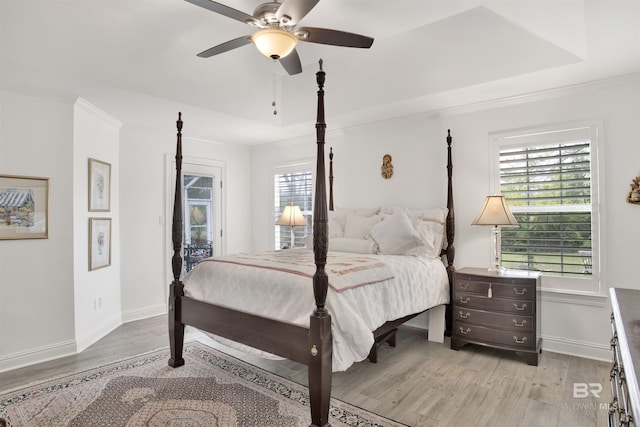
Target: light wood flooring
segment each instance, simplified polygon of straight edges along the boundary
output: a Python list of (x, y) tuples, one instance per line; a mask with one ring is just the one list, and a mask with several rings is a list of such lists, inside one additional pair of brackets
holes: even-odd
[[(583, 427), (607, 425), (607, 405), (611, 398), (608, 363), (542, 351), (538, 367), (529, 366), (513, 353), (468, 345), (458, 351), (450, 350), (448, 338), (443, 345), (426, 341), (426, 331), (402, 327), (398, 333), (397, 348), (381, 347), (377, 365), (366, 361), (355, 364), (345, 372), (334, 373), (332, 396), (355, 405), (411, 426), (457, 427), (461, 426), (522, 427)], [(38, 381), (87, 369), (145, 352), (168, 347), (166, 315), (124, 324), (98, 342), (79, 354), (0, 374), (0, 392)], [(299, 383), (306, 384), (306, 367), (295, 362), (269, 360), (232, 352), (237, 357)], [(600, 398), (573, 398), (573, 383), (600, 383), (603, 387)], [(196, 331), (190, 330), (189, 338), (207, 339)]]

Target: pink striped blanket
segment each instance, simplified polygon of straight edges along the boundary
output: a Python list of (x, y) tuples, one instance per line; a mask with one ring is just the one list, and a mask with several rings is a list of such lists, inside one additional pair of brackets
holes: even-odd
[[(329, 286), (337, 292), (341, 292), (358, 287), (393, 279), (394, 275), (389, 267), (374, 256), (370, 256), (352, 253), (329, 252), (325, 269), (328, 275)], [(312, 278), (316, 270), (313, 251), (309, 250), (295, 250), (286, 250), (236, 254), (205, 259), (200, 262), (215, 262), (236, 264), (250, 267), (268, 269), (299, 275)]]

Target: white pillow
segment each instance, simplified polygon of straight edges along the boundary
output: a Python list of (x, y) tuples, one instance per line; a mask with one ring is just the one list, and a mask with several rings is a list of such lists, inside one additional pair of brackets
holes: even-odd
[(414, 209), (409, 209), (408, 214), (413, 218), (418, 217), (424, 220), (429, 220), (437, 222), (444, 224), (448, 213), (448, 208), (433, 208), (429, 209), (422, 209), (418, 210)]
[(302, 242), (306, 248), (313, 249), (313, 234), (311, 233), (302, 238)]
[(344, 229), (344, 237), (358, 239), (364, 239), (369, 236), (372, 227), (381, 221), (382, 217), (377, 215), (369, 217), (366, 217), (353, 214), (349, 214), (346, 219), (346, 225)]
[(358, 253), (365, 254), (375, 254), (377, 250), (375, 242), (368, 240), (364, 239), (342, 238), (334, 238), (329, 240), (329, 250), (333, 251), (348, 252)]
[(393, 214), (386, 216), (383, 221), (375, 225), (371, 230), (371, 236), (377, 244), (379, 253), (384, 254), (402, 255), (409, 254), (425, 244), (424, 243), (407, 214), (404, 210), (400, 210)]
[(343, 230), (346, 226), (346, 220), (348, 215), (353, 214), (364, 217), (369, 217), (373, 216), (377, 214), (380, 208), (341, 208), (339, 207), (334, 210), (329, 212), (329, 221), (336, 221), (339, 223)]
[(328, 225), (328, 235), (329, 239), (339, 237), (344, 237), (344, 230), (342, 225), (336, 220), (329, 220)]
[(418, 217), (422, 219), (429, 219), (443, 223), (446, 221), (446, 217), (448, 212), (448, 208), (412, 209), (391, 205), (383, 206), (380, 210), (380, 214), (390, 215), (398, 212), (399, 211), (406, 211), (411, 218)]
[(435, 258), (440, 256), (444, 243), (445, 228), (443, 224), (437, 221), (421, 219), (418, 218), (413, 220), (414, 229), (418, 232), (422, 245), (409, 252), (408, 254)]

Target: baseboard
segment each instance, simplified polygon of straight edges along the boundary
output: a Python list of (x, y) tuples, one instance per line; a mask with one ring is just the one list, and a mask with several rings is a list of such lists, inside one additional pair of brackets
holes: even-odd
[(122, 316), (118, 314), (104, 321), (96, 327), (79, 337), (76, 337), (77, 347), (77, 352), (81, 352), (88, 347), (107, 335), (123, 323), (122, 320)]
[(147, 307), (140, 309), (128, 311), (123, 313), (122, 316), (123, 323), (127, 323), (133, 321), (139, 320), (166, 314), (167, 312), (167, 307), (165, 303), (161, 305)]
[(39, 347), (16, 353), (0, 356), (0, 372), (4, 372), (52, 360), (71, 355), (76, 354), (77, 345), (75, 340), (70, 340), (45, 346)]
[(600, 344), (557, 337), (542, 335), (542, 345), (543, 351), (546, 351), (574, 356), (579, 357), (603, 361), (607, 362), (611, 362), (612, 358), (612, 353), (609, 345), (604, 345)]

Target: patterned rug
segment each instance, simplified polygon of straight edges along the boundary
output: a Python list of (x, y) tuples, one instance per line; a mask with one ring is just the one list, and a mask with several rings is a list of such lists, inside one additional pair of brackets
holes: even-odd
[[(309, 402), (307, 388), (197, 342), (186, 344), (184, 350), (185, 366), (175, 369), (168, 367), (169, 350), (161, 350), (90, 370), (0, 394), (0, 419), (4, 418), (9, 426), (17, 427), (106, 426), (208, 426), (306, 426), (310, 425)], [(405, 426), (398, 423), (333, 398), (330, 413), (331, 426)]]

